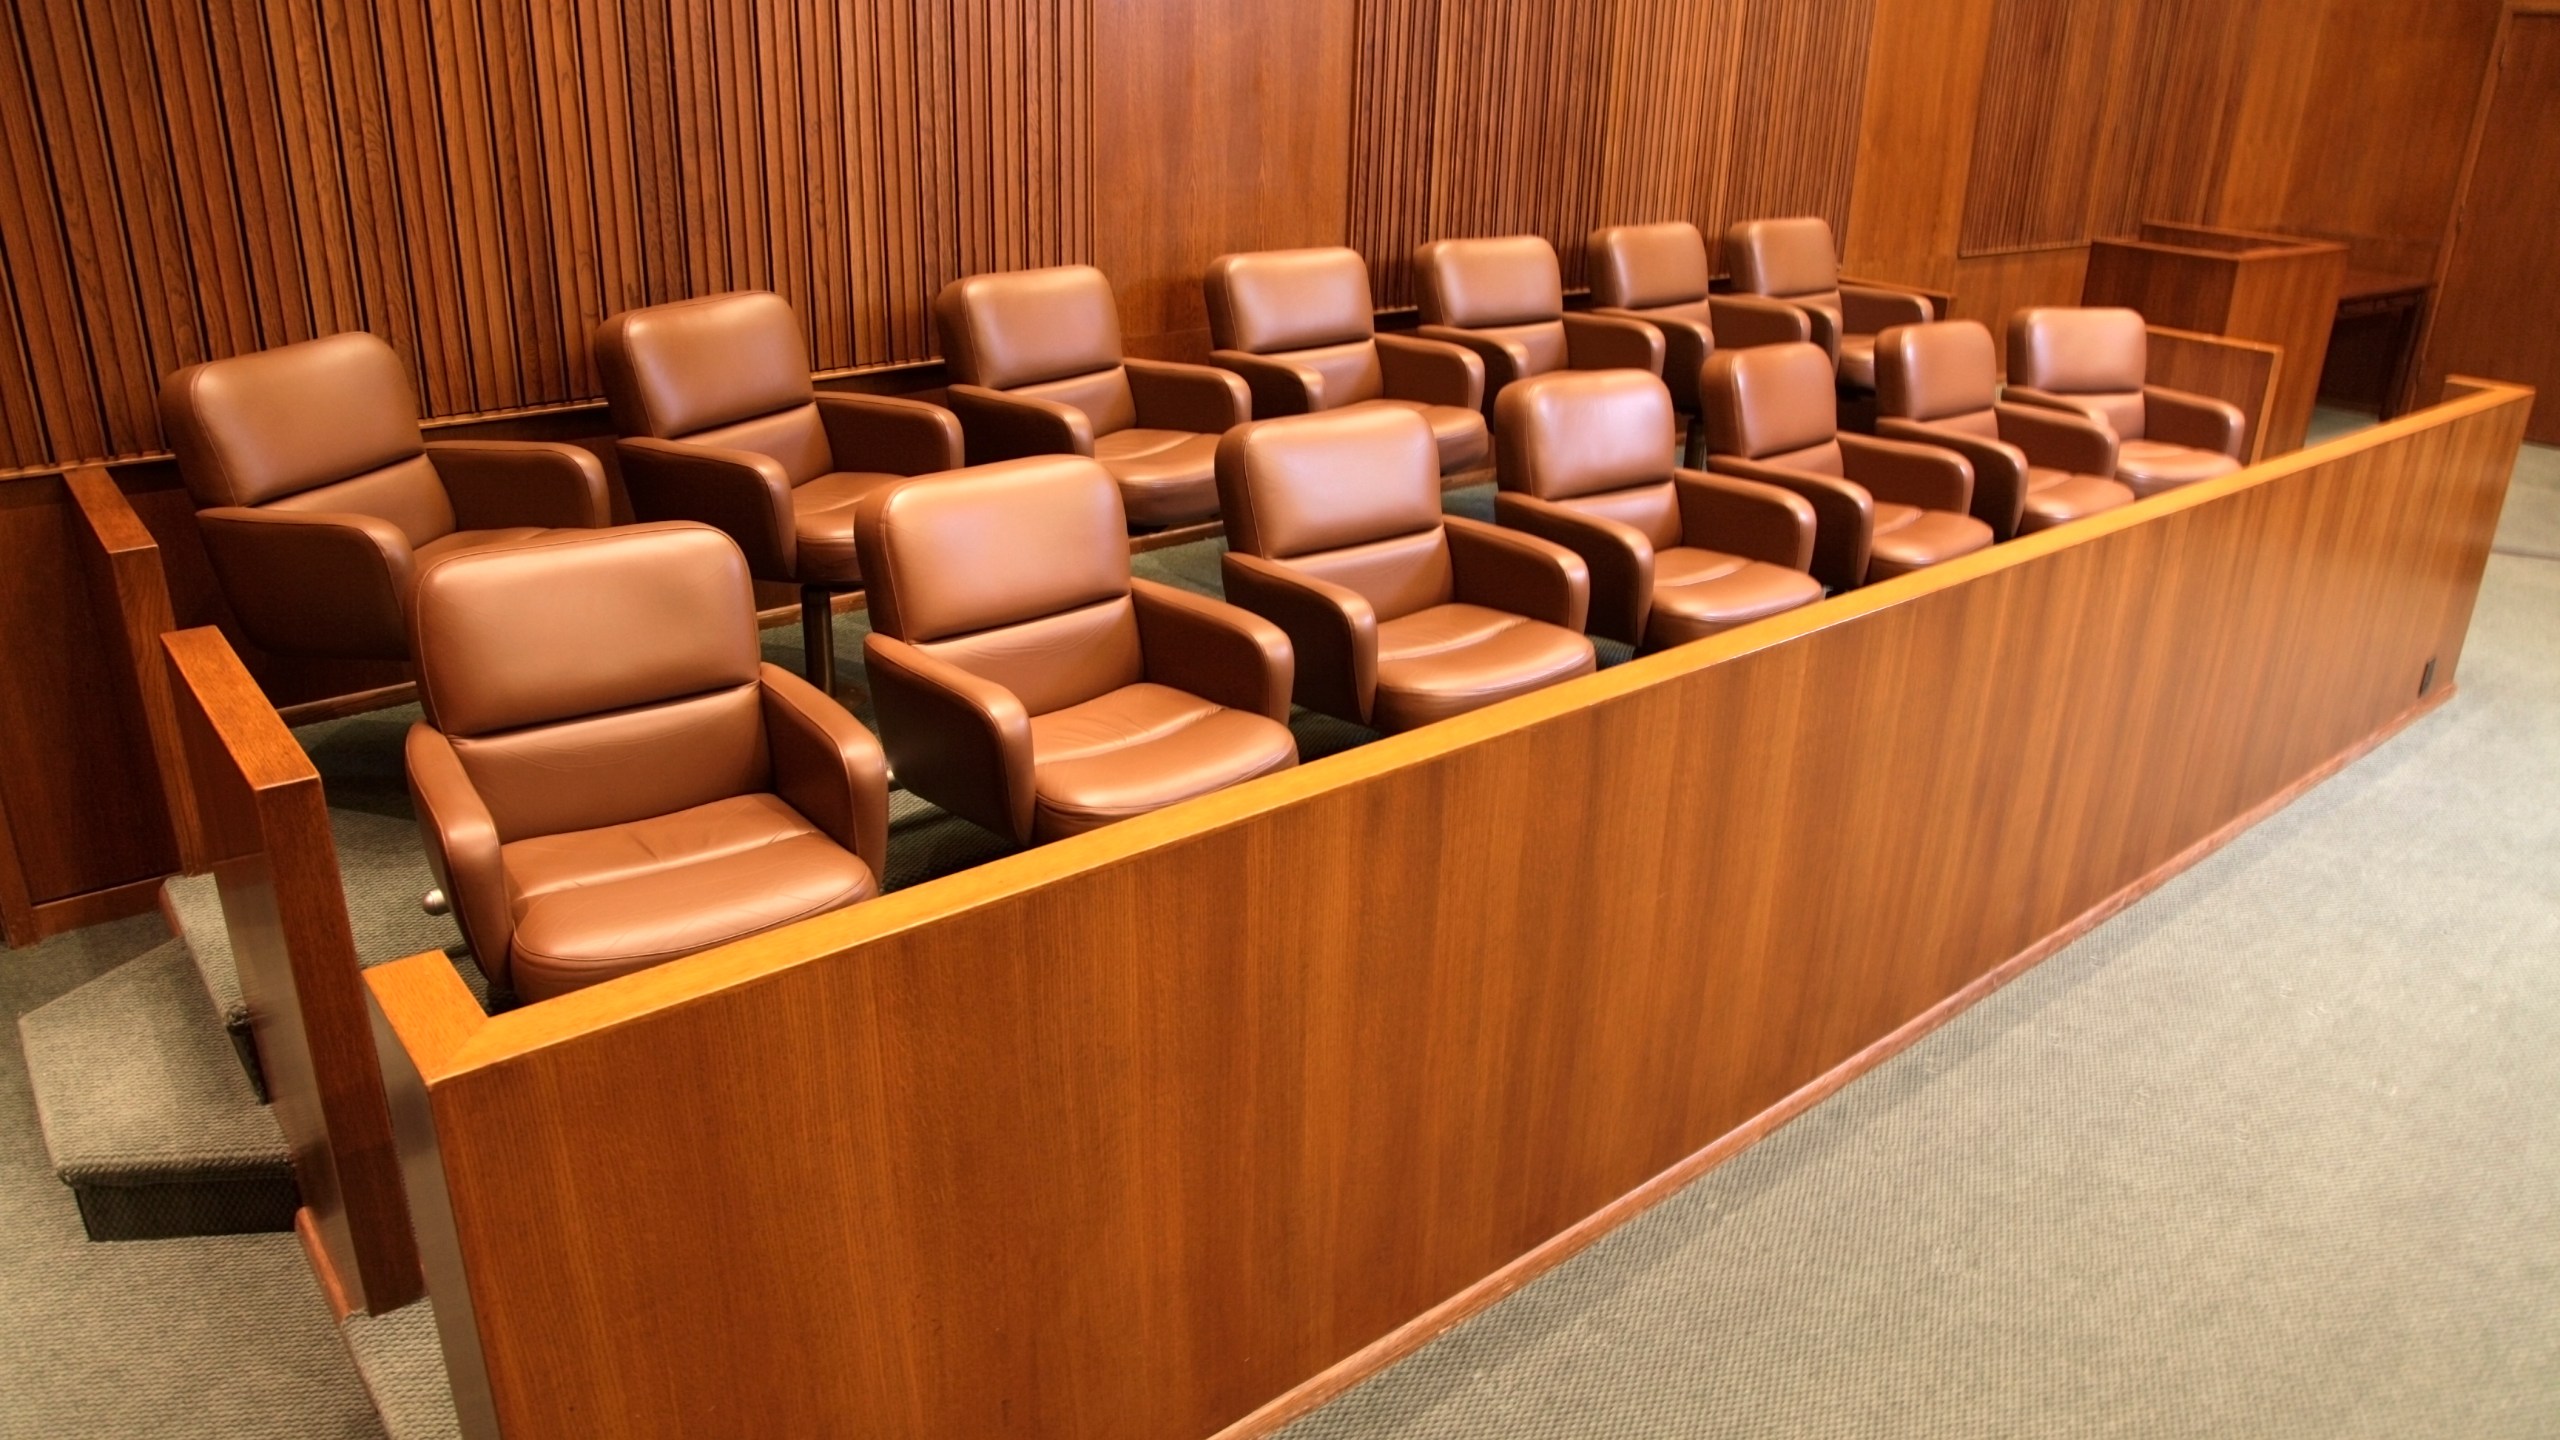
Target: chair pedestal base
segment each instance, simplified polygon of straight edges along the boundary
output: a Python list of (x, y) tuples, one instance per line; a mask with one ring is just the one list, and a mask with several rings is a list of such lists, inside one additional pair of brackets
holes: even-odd
[(804, 584), (801, 590), (801, 617), (804, 645), (804, 674), (821, 692), (831, 697), (836, 694), (832, 624), (834, 590), (825, 587)]

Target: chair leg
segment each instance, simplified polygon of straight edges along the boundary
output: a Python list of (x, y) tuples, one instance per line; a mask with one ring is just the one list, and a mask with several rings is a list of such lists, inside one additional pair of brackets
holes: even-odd
[(818, 586), (803, 586), (801, 592), (802, 626), (804, 634), (804, 667), (807, 678), (823, 693), (833, 697), (836, 689), (832, 624), (832, 591)]

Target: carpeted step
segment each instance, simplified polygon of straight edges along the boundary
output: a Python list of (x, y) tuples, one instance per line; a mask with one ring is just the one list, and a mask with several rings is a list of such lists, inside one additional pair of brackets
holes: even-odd
[(181, 945), (189, 953), (213, 1012), (258, 1102), (270, 1100), (254, 1043), (248, 1010), (242, 998), (238, 974), (215, 878), (209, 874), (171, 877), (163, 886), (163, 909)]
[(358, 1371), (391, 1440), (459, 1440), (460, 1428), (437, 1334), (432, 1301), (423, 1299), (382, 1315), (353, 1314), (343, 1322), (344, 1335)]
[(74, 1192), (90, 1239), (117, 1240), (289, 1230), (299, 1201), (286, 1144), (273, 1116), (257, 1101), (221, 1031), (208, 1023), (200, 978), (183, 942), (172, 940), (19, 1018), (24, 1054), (41, 1126), (54, 1171)]

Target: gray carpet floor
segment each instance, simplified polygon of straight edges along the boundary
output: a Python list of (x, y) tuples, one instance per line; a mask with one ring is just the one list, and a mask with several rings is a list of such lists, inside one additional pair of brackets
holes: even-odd
[[(1291, 1440), (1451, 1436), (2560, 1435), (2560, 782), (2560, 564), (2527, 556), (2560, 553), (2560, 451), (2530, 450), (2511, 494), (2454, 702), (1820, 1108), (1536, 1283), (1291, 1429)], [(289, 1235), (91, 1246), (35, 1135), (14, 1026), (0, 1030), (0, 1436), (371, 1436), (380, 1432)], [(141, 919), (0, 954), (0, 1001), (18, 1014), (161, 942), (157, 921)], [(305, 730), (341, 808), (405, 817), (396, 770), (398, 714)], [(1183, 547), (1139, 567), (1177, 584), (1213, 576), (1215, 547)], [(769, 654), (792, 665), (798, 637), (769, 632)], [(858, 656), (859, 622), (847, 617), (838, 644)]]

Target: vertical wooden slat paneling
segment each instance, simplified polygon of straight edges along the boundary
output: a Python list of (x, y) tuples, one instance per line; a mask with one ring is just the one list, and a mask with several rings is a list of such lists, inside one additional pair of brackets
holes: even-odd
[(1822, 215), (1838, 235), (1846, 230), (1863, 108), (1875, 0), (1744, 0), (1740, 25), (1741, 41), (1725, 208), (1728, 219), (1798, 215)]
[(1975, 255), (2086, 242), (2096, 175), (2090, 158), (2097, 153), (2117, 51), (2119, 0), (1996, 0), (1984, 70), (1987, 78), (1974, 130), (1960, 254)]

